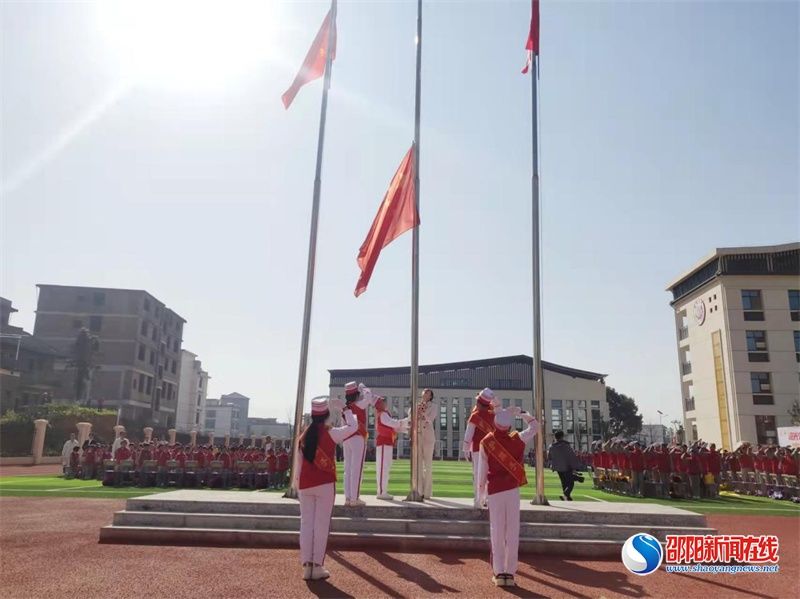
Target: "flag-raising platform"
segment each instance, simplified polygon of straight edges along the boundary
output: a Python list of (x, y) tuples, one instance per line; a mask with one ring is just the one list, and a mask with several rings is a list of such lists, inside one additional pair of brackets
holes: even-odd
[[(127, 499), (126, 510), (115, 512), (112, 524), (100, 530), (100, 543), (299, 548), (299, 503), (275, 493), (196, 490), (186, 489)], [(664, 542), (667, 534), (715, 534), (714, 530), (707, 527), (704, 515), (669, 506), (641, 502), (572, 502), (552, 501), (549, 506), (534, 506), (525, 498), (521, 503), (520, 553), (602, 557), (618, 557), (625, 539), (636, 533), (649, 533)], [(421, 503), (379, 500), (364, 496), (365, 507), (344, 507), (344, 497), (338, 494), (334, 505), (329, 543), (329, 548), (378, 549), (386, 551), (444, 551), (485, 552), (489, 550), (489, 510), (474, 509), (471, 499), (434, 498)]]

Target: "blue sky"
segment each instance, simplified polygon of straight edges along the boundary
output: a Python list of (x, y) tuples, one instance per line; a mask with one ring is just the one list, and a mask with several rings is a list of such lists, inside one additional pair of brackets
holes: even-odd
[[(121, 39), (92, 3), (13, 2), (2, 5), (2, 293), (20, 309), (16, 322), (32, 330), (37, 283), (77, 284), (147, 289), (188, 320), (183, 347), (197, 353), (212, 376), (211, 394), (239, 391), (253, 398), (252, 414), (285, 418), (292, 409), (296, 388), (308, 231), (321, 82), (305, 87), (287, 113), (280, 102), (327, 9), (327, 3), (286, 2), (238, 23), (236, 10), (217, 8), (224, 31), (201, 40), (195, 63), (170, 73), (171, 49), (144, 23), (138, 37)], [(798, 4), (794, 2), (543, 2), (540, 130), (543, 219), (543, 356), (550, 361), (609, 374), (607, 383), (636, 398), (648, 423), (657, 421), (656, 408), (675, 418), (680, 414), (680, 391), (672, 315), (665, 283), (716, 247), (789, 242), (800, 238), (798, 122)], [(530, 81), (520, 74), (530, 3), (520, 2), (425, 2), (423, 30), (420, 358), (423, 363), (531, 353), (530, 232)], [(393, 172), (410, 144), (413, 125), (415, 2), (339, 2), (339, 44), (330, 98), (307, 397), (327, 391), (327, 369), (408, 364), (410, 333), (410, 234), (385, 249), (366, 294), (355, 300), (356, 254)], [(168, 39), (189, 48), (206, 30), (182, 43), (193, 25), (179, 20)], [(230, 52), (241, 26), (253, 39), (253, 51)], [(152, 59), (131, 70), (130, 46)]]

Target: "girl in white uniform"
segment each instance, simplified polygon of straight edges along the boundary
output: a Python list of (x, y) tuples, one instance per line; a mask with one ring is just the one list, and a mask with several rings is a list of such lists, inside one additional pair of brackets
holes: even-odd
[[(335, 453), (336, 445), (358, 430), (358, 423), (354, 414), (346, 408), (343, 413), (346, 425), (333, 428), (328, 423), (330, 415), (328, 399), (316, 399), (312, 401), (311, 422), (301, 435), (299, 442), (300, 460), (298, 490), (301, 517), (300, 530), (300, 551), (304, 580), (316, 580), (328, 578), (331, 573), (323, 567), (335, 494), (336, 470)], [(341, 404), (341, 400), (331, 400), (332, 405)]]

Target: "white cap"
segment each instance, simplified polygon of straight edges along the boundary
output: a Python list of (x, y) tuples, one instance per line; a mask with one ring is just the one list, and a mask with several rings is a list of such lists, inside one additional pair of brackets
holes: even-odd
[(495, 401), (495, 395), (491, 388), (486, 387), (480, 392), (476, 398), (477, 400), (485, 405), (491, 405)]
[(312, 400), (311, 405), (311, 415), (314, 416), (325, 414), (329, 412), (329, 406), (327, 398), (318, 398)]
[(511, 411), (503, 409), (495, 412), (494, 418), (495, 426), (496, 428), (505, 430), (510, 428), (512, 424), (513, 420), (513, 416)]

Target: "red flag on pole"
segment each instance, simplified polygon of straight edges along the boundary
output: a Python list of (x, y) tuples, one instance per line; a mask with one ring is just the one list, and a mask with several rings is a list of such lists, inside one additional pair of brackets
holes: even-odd
[(529, 34), (525, 47), (527, 52), (526, 63), (522, 71), (523, 75), (527, 73), (533, 61), (533, 56), (539, 54), (539, 31), (540, 27), (539, 20), (539, 0), (532, 0), (532, 6), (530, 27)]
[[(324, 75), (326, 61), (326, 54), (330, 46), (331, 60), (335, 59), (336, 49), (336, 33), (335, 22), (331, 28), (331, 11), (329, 11), (324, 20), (313, 42), (299, 71), (290, 87), (281, 97), (284, 105), (287, 110), (302, 86)], [(329, 32), (333, 32), (333, 39), (329, 41)]]
[(360, 248), (357, 261), (362, 272), (354, 292), (356, 297), (362, 294), (366, 289), (382, 249), (403, 233), (419, 225), (420, 222), (415, 203), (414, 146), (412, 145), (401, 163), (392, 180), (365, 240)]

